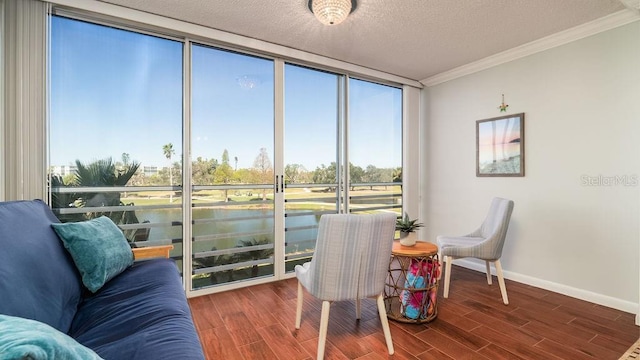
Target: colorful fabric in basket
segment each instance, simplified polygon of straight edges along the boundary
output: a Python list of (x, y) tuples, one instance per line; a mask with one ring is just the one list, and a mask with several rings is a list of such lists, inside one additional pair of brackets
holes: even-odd
[(407, 270), (404, 288), (400, 295), (401, 303), (401, 312), (405, 317), (416, 320), (420, 319), (424, 319), (433, 314), (435, 310), (437, 291), (436, 282), (439, 275), (439, 262), (431, 260), (422, 260), (412, 259), (409, 267)]

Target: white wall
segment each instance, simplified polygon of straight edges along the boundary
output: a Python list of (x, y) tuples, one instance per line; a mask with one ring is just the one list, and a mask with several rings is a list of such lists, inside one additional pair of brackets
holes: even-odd
[[(464, 234), (475, 229), (483, 220), (492, 197), (497, 196), (514, 199), (515, 206), (501, 264), (509, 278), (631, 312), (638, 312), (640, 273), (638, 262), (640, 236), (640, 58), (640, 20), (636, 22), (423, 90), (421, 99), (424, 142), (421, 217), (427, 223), (426, 234), (433, 242), (438, 234)], [(505, 115), (498, 110), (502, 93), (509, 108), (506, 114), (525, 113), (525, 138), (526, 176), (521, 178), (479, 178), (475, 176), (475, 120)], [(627, 176), (630, 185), (584, 186), (584, 176)]]

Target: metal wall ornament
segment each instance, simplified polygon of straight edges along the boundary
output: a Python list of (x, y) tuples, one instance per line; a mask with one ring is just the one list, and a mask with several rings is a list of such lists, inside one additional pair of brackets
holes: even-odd
[(504, 98), (504, 94), (502, 94), (502, 102), (500, 106), (497, 108), (501, 111), (499, 112), (506, 112), (509, 106), (508, 104), (505, 104)]

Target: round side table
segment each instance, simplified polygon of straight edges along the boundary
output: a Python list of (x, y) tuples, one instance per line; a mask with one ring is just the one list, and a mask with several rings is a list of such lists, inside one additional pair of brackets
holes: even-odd
[(394, 320), (407, 323), (424, 323), (434, 320), (437, 316), (437, 295), (440, 266), (437, 253), (438, 249), (436, 245), (428, 242), (417, 242), (415, 246), (402, 246), (398, 241), (394, 241), (384, 294), (384, 300), (388, 318)]

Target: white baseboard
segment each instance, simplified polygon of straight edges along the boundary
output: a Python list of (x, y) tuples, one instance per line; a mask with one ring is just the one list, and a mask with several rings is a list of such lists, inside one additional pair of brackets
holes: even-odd
[[(507, 279), (562, 294), (582, 300), (630, 313), (636, 313), (636, 325), (640, 325), (640, 313), (638, 313), (640, 304), (627, 301), (561, 284), (556, 283), (509, 271), (503, 270), (504, 276)], [(486, 269), (484, 262), (482, 263), (475, 262), (469, 259), (456, 259), (453, 263), (460, 266), (484, 273)], [(496, 272), (492, 265), (492, 274)]]

